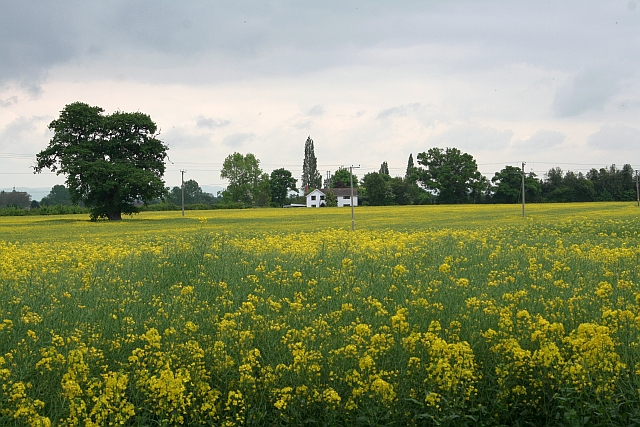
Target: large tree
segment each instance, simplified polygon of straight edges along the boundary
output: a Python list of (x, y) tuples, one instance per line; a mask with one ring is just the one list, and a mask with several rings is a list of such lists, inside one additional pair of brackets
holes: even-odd
[(148, 115), (138, 112), (133, 113), (117, 112), (105, 116), (102, 108), (78, 102), (67, 105), (61, 112), (59, 118), (50, 123), (49, 128), (54, 134), (47, 148), (36, 155), (37, 163), (33, 172), (38, 173), (46, 168), (59, 174), (66, 175), (66, 183), (73, 203), (81, 202), (90, 209), (91, 219), (106, 218), (120, 221), (122, 213), (129, 214), (137, 212), (136, 202), (146, 203), (165, 194), (163, 179), (167, 147), (156, 137), (157, 126)]
[(367, 173), (363, 178), (363, 185), (366, 190), (366, 194), (370, 205), (377, 206), (390, 205), (394, 203), (394, 195), (389, 181), (392, 180), (386, 174), (375, 172)]
[(305, 150), (301, 183), (302, 187), (306, 189), (310, 189), (320, 188), (322, 184), (322, 177), (317, 167), (317, 160), (314, 151), (314, 146), (313, 141), (309, 135), (305, 143)]
[[(491, 200), (496, 203), (518, 203), (522, 201), (522, 169), (508, 165), (499, 172), (496, 172), (491, 181), (493, 185), (490, 189), (492, 195)], [(525, 176), (525, 202), (535, 202), (540, 200), (541, 194), (541, 184), (532, 171), (529, 175)]]
[(449, 148), (443, 149), (435, 147), (417, 155), (417, 163), (425, 167), (418, 170), (419, 179), (426, 188), (437, 193), (437, 202), (442, 203), (465, 203), (473, 200), (473, 195), (479, 193), (486, 184), (486, 179), (478, 172), (476, 161), (470, 154), (461, 152), (458, 148)]
[(57, 205), (70, 206), (72, 205), (70, 191), (63, 185), (55, 185), (51, 190), (49, 194), (40, 200), (40, 205), (45, 206), (53, 206)]
[(271, 202), (273, 206), (281, 207), (285, 204), (289, 191), (296, 191), (296, 184), (297, 180), (293, 178), (291, 172), (283, 168), (273, 170), (270, 176), (270, 182)]
[(262, 171), (259, 166), (260, 161), (251, 153), (244, 155), (235, 151), (224, 160), (220, 175), (222, 179), (226, 179), (230, 182), (227, 188), (223, 193), (223, 197), (229, 198), (234, 202), (240, 202), (249, 205), (255, 204), (260, 188), (262, 177)]
[[(351, 185), (351, 174), (350, 169), (341, 167), (330, 177), (331, 184), (333, 188), (349, 188)], [(358, 187), (358, 180), (357, 176), (353, 173), (353, 188)]]

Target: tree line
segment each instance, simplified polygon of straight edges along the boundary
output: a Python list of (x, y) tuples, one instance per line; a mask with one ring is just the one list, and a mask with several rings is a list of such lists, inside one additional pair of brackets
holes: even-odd
[[(282, 206), (287, 203), (304, 203), (304, 196), (297, 196), (298, 187), (306, 193), (316, 188), (338, 188), (353, 185), (359, 188), (359, 203), (373, 205), (394, 205), (440, 203), (518, 203), (521, 199), (522, 170), (508, 165), (490, 179), (482, 175), (473, 156), (456, 148), (432, 148), (417, 154), (415, 161), (410, 153), (404, 176), (391, 177), (387, 162), (383, 161), (378, 172), (368, 173), (360, 180), (345, 168), (340, 168), (324, 179), (318, 170), (313, 141), (310, 136), (306, 139), (300, 187), (290, 171), (280, 167), (267, 175), (260, 167), (260, 161), (252, 154), (232, 153), (225, 160), (219, 176), (229, 182), (226, 189), (216, 196), (203, 192), (196, 181), (190, 179), (182, 187), (166, 188), (162, 179), (164, 173), (168, 147), (158, 138), (158, 128), (148, 115), (139, 112), (129, 113), (119, 111), (106, 115), (102, 108), (76, 102), (66, 106), (48, 128), (55, 133), (48, 146), (36, 156), (35, 174), (46, 168), (66, 177), (65, 186), (57, 186), (39, 203), (30, 201), (30, 196), (16, 192), (0, 192), (0, 205), (18, 209), (29, 207), (66, 205), (83, 206), (89, 211), (92, 220), (103, 218), (118, 220), (122, 214), (131, 214), (154, 205), (167, 209), (181, 203), (183, 191), (186, 205), (210, 207)], [(634, 171), (629, 164), (620, 169), (613, 165), (609, 168), (593, 169), (586, 174), (552, 168), (542, 180), (531, 172), (524, 177), (526, 201), (531, 202), (622, 201), (635, 199)]]

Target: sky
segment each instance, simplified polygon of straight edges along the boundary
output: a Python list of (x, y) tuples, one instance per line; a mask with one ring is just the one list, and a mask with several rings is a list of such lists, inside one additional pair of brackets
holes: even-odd
[(255, 154), (265, 172), (284, 167), (300, 180), (306, 138), (312, 137), (321, 175), (344, 166), (361, 166), (353, 171), (360, 177), (388, 162), (391, 175), (404, 176), (408, 158), (434, 147), (455, 147), (474, 156), (480, 171), (489, 178), (507, 165), (524, 166), (541, 177), (552, 167), (586, 173), (589, 169), (629, 163), (640, 170), (640, 1), (618, 0), (516, 1), (511, 0), (399, 1), (133, 1), (0, 1), (0, 189), (30, 188), (36, 200), (46, 195), (45, 189), (64, 182), (64, 177), (48, 172), (33, 174), (36, 153), (46, 148), (52, 135), (47, 126), (67, 104), (78, 101), (103, 108), (106, 113), (139, 111), (149, 115), (160, 129), (159, 137), (170, 148), (164, 180), (169, 187), (180, 185), (181, 171), (209, 191), (227, 186), (219, 172), (225, 157), (235, 152)]

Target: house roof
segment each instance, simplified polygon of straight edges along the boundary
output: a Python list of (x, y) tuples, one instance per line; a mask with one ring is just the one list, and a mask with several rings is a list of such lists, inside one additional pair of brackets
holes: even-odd
[[(351, 189), (349, 188), (332, 188), (330, 189), (337, 197), (350, 196), (351, 194)], [(358, 196), (358, 189), (354, 187), (353, 192), (354, 196)], [(326, 189), (322, 191), (328, 191), (328, 189)]]

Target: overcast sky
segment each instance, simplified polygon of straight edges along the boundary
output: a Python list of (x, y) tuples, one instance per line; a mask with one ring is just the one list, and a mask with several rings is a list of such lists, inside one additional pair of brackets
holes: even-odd
[(108, 114), (117, 110), (147, 112), (161, 129), (160, 137), (169, 147), (169, 159), (165, 180), (169, 187), (180, 184), (180, 169), (203, 186), (226, 186), (219, 173), (224, 158), (235, 151), (256, 154), (265, 173), (284, 166), (300, 179), (306, 138), (311, 135), (322, 176), (342, 165), (360, 164), (359, 177), (387, 161), (392, 175), (404, 175), (409, 154), (416, 155), (433, 147), (456, 147), (474, 156), (481, 172), (490, 177), (506, 165), (526, 164), (541, 177), (551, 167), (587, 172), (590, 168), (628, 163), (640, 170), (640, 8), (637, 1), (622, 0), (538, 1), (488, 0), (466, 1), (183, 1), (0, 1), (0, 187), (50, 187), (65, 180), (51, 173), (32, 174), (35, 154), (46, 147), (51, 136), (47, 126), (67, 104), (78, 101), (102, 107)]

